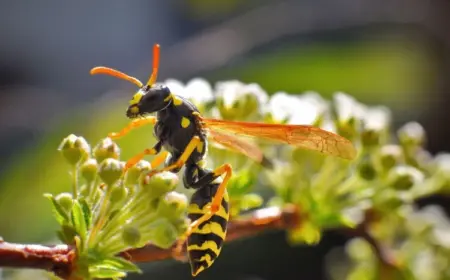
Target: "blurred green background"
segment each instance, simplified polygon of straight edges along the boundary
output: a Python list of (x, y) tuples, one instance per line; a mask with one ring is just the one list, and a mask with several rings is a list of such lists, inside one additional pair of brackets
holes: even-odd
[[(62, 138), (71, 133), (84, 136), (93, 145), (109, 132), (118, 130), (127, 123), (124, 112), (134, 89), (129, 83), (106, 77), (90, 77), (88, 71), (95, 65), (105, 65), (116, 68), (145, 80), (151, 71), (151, 47), (157, 41), (162, 47), (160, 82), (171, 77), (186, 82), (201, 75), (211, 82), (232, 79), (258, 83), (270, 94), (280, 91), (295, 93), (313, 90), (328, 98), (338, 91), (348, 92), (364, 103), (388, 105), (393, 111), (396, 126), (411, 119), (421, 122), (429, 133), (428, 148), (433, 152), (450, 149), (447, 107), (450, 103), (450, 34), (445, 26), (450, 26), (450, 3), (443, 0), (424, 3), (418, 0), (406, 1), (332, 0), (272, 1), (211, 1), (201, 0), (179, 1), (86, 1), (58, 2), (46, 0), (35, 2), (1, 0), (0, 5), (0, 134), (0, 236), (11, 242), (54, 242), (56, 225), (50, 212), (50, 206), (41, 193), (70, 190), (70, 182), (67, 167), (56, 150)], [(245, 243), (238, 242), (225, 246), (223, 258), (199, 279), (275, 279), (292, 270), (302, 279), (328, 279), (324, 264), (325, 255), (330, 249), (343, 244), (345, 238), (335, 233), (326, 234), (324, 239), (317, 247), (288, 248), (281, 233), (269, 233)], [(189, 275), (189, 266), (168, 261), (146, 266), (155, 279), (186, 279)], [(152, 132), (150, 128), (142, 128), (118, 142), (123, 149), (122, 158), (128, 158), (149, 145)], [(280, 254), (285, 261), (280, 263)]]

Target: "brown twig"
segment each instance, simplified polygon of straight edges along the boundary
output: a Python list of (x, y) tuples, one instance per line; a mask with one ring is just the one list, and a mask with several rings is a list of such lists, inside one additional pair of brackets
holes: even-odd
[(68, 278), (72, 271), (72, 266), (74, 255), (70, 247), (66, 245), (49, 246), (35, 245), (27, 245), (17, 244), (0, 241), (0, 267), (28, 268), (41, 269), (53, 272), (56, 275), (64, 279)]
[[(0, 240), (0, 267), (30, 268), (47, 270), (64, 279), (69, 279), (74, 269), (74, 261), (75, 255), (73, 250), (70, 246), (64, 245), (51, 246), (33, 245), (24, 245), (5, 242)], [(281, 209), (275, 207), (267, 208), (254, 211), (247, 215), (231, 221), (228, 227), (227, 242), (252, 236), (265, 231), (278, 229), (285, 230), (300, 226), (303, 217), (297, 207), (293, 206), (289, 206)], [(151, 244), (149, 244), (141, 248), (133, 249), (121, 253), (122, 256), (135, 263), (161, 260), (173, 258), (173, 248), (163, 249)], [(392, 264), (385, 250), (365, 231), (367, 224), (366, 222), (357, 228), (345, 230), (353, 236), (360, 236), (364, 238), (371, 244), (381, 261), (387, 264)]]
[(392, 251), (387, 247), (380, 243), (374, 238), (370, 232), (369, 227), (373, 224), (378, 222), (379, 218), (376, 211), (370, 209), (365, 212), (365, 216), (363, 222), (355, 228), (351, 229), (347, 228), (342, 230), (348, 235), (354, 237), (358, 237), (362, 238), (371, 246), (374, 253), (382, 266), (388, 268), (394, 268), (398, 266), (397, 262)]
[[(255, 235), (264, 231), (274, 229), (288, 229), (297, 225), (300, 221), (300, 217), (296, 207), (292, 206), (288, 206), (282, 210), (276, 207), (266, 208), (254, 211), (250, 214), (241, 218), (230, 221), (228, 228), (227, 236), (226, 240), (227, 242)], [(150, 244), (144, 247), (136, 249), (132, 249), (122, 253), (122, 256), (133, 262), (145, 262), (168, 259), (173, 257), (172, 253), (174, 248), (176, 245), (168, 249), (162, 249)]]
[[(30, 268), (47, 270), (64, 279), (69, 279), (73, 271), (74, 259), (75, 255), (72, 247), (65, 245), (50, 246), (36, 245), (26, 245), (10, 243), (0, 240), (0, 267)], [(227, 237), (227, 241), (231, 241), (237, 239), (251, 236), (264, 231), (274, 229), (288, 229), (298, 224), (300, 219), (295, 207), (287, 207), (281, 211), (279, 208), (267, 208), (255, 211), (244, 217), (234, 220), (230, 222)], [(163, 249), (151, 244), (142, 248), (132, 249), (122, 253), (123, 256), (134, 262), (147, 262), (172, 258), (172, 248), (167, 249)]]

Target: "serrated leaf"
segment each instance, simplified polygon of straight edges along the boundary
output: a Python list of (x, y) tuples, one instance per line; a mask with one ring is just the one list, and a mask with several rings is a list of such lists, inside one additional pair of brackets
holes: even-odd
[(93, 279), (97, 279), (95, 278), (101, 279), (118, 278), (122, 278), (126, 276), (126, 272), (122, 271), (109, 267), (105, 267), (101, 265), (94, 265), (96, 266), (90, 268), (89, 270), (90, 278)]
[(120, 257), (114, 257), (103, 260), (100, 265), (105, 265), (110, 266), (122, 271), (133, 272), (141, 273), (142, 272), (137, 265)]
[(83, 212), (83, 216), (84, 216), (87, 229), (89, 229), (91, 225), (92, 221), (92, 214), (89, 205), (84, 197), (80, 198), (79, 201)]
[(74, 203), (72, 209), (71, 217), (74, 228), (80, 237), (82, 244), (86, 240), (87, 232), (88, 230), (86, 222), (86, 218), (84, 217), (84, 213), (82, 207), (78, 201), (74, 201)]
[(54, 215), (54, 216), (59, 224), (62, 225), (67, 222), (69, 222), (69, 217), (65, 210), (58, 204), (56, 200), (52, 194), (44, 194), (44, 196), (48, 198), (52, 203), (52, 211)]

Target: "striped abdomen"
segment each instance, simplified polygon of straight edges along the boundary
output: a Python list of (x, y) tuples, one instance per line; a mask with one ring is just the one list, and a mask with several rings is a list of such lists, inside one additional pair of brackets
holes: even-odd
[[(188, 238), (187, 243), (187, 249), (193, 277), (197, 275), (202, 271), (210, 267), (219, 255), (226, 236), (227, 225), (229, 216), (228, 207), (228, 194), (226, 190), (219, 210), (211, 218), (196, 228)], [(193, 222), (202, 216), (208, 213), (210, 204), (218, 186), (217, 184), (211, 184), (197, 190), (192, 196), (191, 203), (188, 210), (188, 216), (191, 220)]]

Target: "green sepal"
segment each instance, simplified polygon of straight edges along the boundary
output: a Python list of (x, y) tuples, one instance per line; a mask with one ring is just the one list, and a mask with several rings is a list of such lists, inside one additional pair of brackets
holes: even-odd
[(149, 240), (152, 240), (153, 244), (161, 248), (166, 249), (173, 245), (177, 238), (179, 234), (177, 229), (168, 219), (164, 218), (160, 218), (151, 223), (148, 227), (149, 230), (147, 234)]
[(60, 225), (62, 225), (67, 222), (69, 222), (69, 217), (68, 215), (62, 206), (58, 204), (55, 198), (52, 194), (47, 193), (43, 195), (46, 197), (52, 202), (52, 211), (57, 221)]
[(84, 197), (80, 197), (78, 201), (79, 202), (83, 212), (84, 220), (85, 218), (86, 228), (88, 229), (90, 228), (92, 221), (92, 214), (89, 205)]
[(86, 221), (86, 218), (83, 212), (83, 209), (79, 201), (74, 201), (74, 204), (72, 210), (71, 217), (72, 223), (76, 232), (77, 232), (80, 237), (82, 243), (83, 242), (87, 239), (86, 238), (88, 229)]
[(64, 243), (67, 244), (73, 244), (74, 242), (74, 238), (77, 234), (75, 230), (72, 226), (67, 224), (63, 224), (60, 230), (57, 231), (58, 238)]

